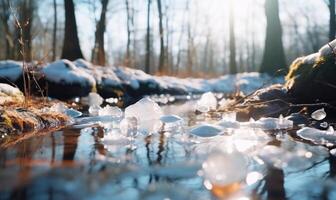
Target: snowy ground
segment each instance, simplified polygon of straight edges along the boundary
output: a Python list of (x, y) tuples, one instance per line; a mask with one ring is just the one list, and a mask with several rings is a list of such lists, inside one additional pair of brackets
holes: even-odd
[[(124, 67), (104, 66), (96, 66), (86, 61), (80, 59), (73, 62), (66, 60), (59, 60), (54, 62), (37, 68), (42, 74), (48, 82), (64, 86), (78, 85), (84, 87), (98, 88), (99, 94), (101, 89), (104, 97), (115, 96), (105, 91), (113, 91), (114, 88), (118, 88), (132, 96), (142, 96), (148, 94), (159, 94), (163, 93), (174, 94), (183, 94), (212, 92), (229, 93), (240, 91), (244, 93), (249, 93), (267, 85), (284, 82), (283, 77), (274, 78), (265, 74), (255, 73), (244, 73), (233, 75), (226, 75), (210, 79), (188, 78), (180, 78), (165, 76), (154, 76), (144, 73), (143, 71)], [(18, 82), (21, 77), (22, 71), (22, 63), (14, 61), (7, 60), (5, 61), (0, 61), (0, 76), (5, 82), (9, 80), (14, 83)]]

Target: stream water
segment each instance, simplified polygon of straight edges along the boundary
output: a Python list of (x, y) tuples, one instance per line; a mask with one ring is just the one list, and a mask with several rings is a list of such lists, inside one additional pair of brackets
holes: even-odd
[[(0, 199), (138, 199), (238, 199), (242, 200), (251, 199), (336, 199), (336, 183), (333, 178), (336, 174), (336, 157), (332, 156), (326, 148), (315, 146), (294, 140), (283, 131), (268, 132), (247, 128), (233, 131), (228, 135), (223, 135), (210, 138), (193, 138), (185, 141), (178, 130), (162, 131), (156, 134), (148, 135), (138, 135), (130, 146), (129, 140), (111, 138), (102, 126), (98, 125), (76, 126), (38, 136), (31, 137), (5, 148), (0, 148)], [(215, 148), (227, 149), (229, 143), (233, 143), (243, 157), (246, 162), (246, 166), (231, 166), (230, 171), (226, 171), (219, 166), (227, 161), (223, 155), (223, 160), (216, 169), (207, 173), (204, 163)], [(220, 120), (222, 114), (205, 115), (207, 114), (196, 115), (193, 109), (194, 101), (163, 106), (164, 114), (174, 114), (183, 118), (186, 127), (205, 122), (211, 123)], [(226, 185), (219, 185), (208, 178), (213, 176), (217, 177), (225, 175), (234, 181)], [(229, 158), (240, 165), (235, 156)], [(241, 174), (245, 175), (243, 179), (235, 181)]]

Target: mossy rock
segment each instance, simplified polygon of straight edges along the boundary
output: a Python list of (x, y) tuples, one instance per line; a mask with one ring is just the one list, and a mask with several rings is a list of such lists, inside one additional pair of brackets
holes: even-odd
[(325, 102), (335, 104), (336, 100), (336, 57), (334, 49), (336, 45), (336, 41), (334, 41), (321, 48), (319, 52), (306, 57), (302, 57), (297, 59), (291, 64), (289, 72), (286, 77), (286, 86), (288, 90), (288, 94), (297, 100), (297, 102), (311, 103), (314, 102)]

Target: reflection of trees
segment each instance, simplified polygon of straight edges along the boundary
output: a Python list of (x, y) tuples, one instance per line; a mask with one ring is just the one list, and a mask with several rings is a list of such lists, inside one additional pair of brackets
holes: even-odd
[(278, 169), (271, 167), (268, 170), (268, 172), (264, 180), (265, 180), (265, 189), (267, 192), (267, 199), (278, 200), (286, 199), (286, 197), (284, 185), (284, 173), (282, 169)]
[(78, 130), (74, 129), (65, 129), (63, 132), (63, 161), (69, 161), (74, 160), (74, 159), (78, 144), (78, 138), (80, 134)]

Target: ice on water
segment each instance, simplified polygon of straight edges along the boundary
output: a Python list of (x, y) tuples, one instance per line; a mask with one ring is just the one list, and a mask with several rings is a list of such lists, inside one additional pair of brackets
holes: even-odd
[(98, 94), (97, 93), (93, 93), (91, 92), (88, 97), (89, 104), (90, 108), (92, 106), (99, 106), (103, 103), (104, 99)]
[(99, 109), (98, 111), (98, 115), (101, 116), (111, 116), (115, 118), (122, 118), (123, 114), (123, 111), (119, 108), (115, 106), (111, 106), (107, 105), (104, 107)]
[(205, 161), (202, 166), (203, 171), (206, 185), (212, 184), (210, 185), (224, 186), (232, 184), (241, 182), (246, 177), (248, 164), (246, 157), (241, 153), (234, 150), (229, 151), (216, 150), (210, 154)]
[(319, 109), (313, 112), (311, 115), (312, 118), (319, 121), (324, 119), (327, 115), (324, 109), (325, 108), (320, 108), (322, 109)]
[(215, 110), (217, 107), (217, 100), (215, 96), (212, 92), (207, 92), (206, 94), (205, 92), (197, 102), (196, 106), (196, 110), (197, 110), (204, 113), (205, 112), (209, 112), (211, 110)]
[(125, 118), (131, 117), (135, 117), (140, 123), (145, 121), (152, 120), (159, 120), (163, 113), (159, 105), (152, 100), (148, 97), (144, 97), (146, 98), (143, 98), (134, 104), (129, 106), (125, 109)]
[(216, 125), (206, 124), (201, 124), (196, 126), (190, 130), (190, 134), (200, 137), (213, 137), (218, 135), (222, 133), (222, 127)]
[(302, 138), (310, 141), (316, 144), (323, 145), (335, 145), (336, 143), (336, 134), (332, 126), (330, 126), (328, 130), (320, 130), (315, 128), (305, 127), (297, 131), (297, 135)]

